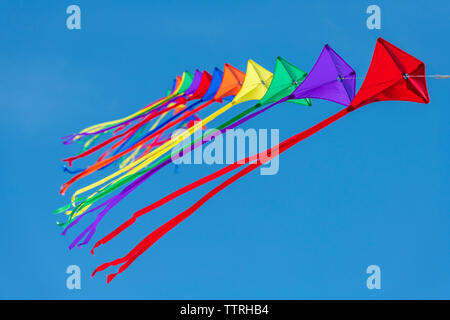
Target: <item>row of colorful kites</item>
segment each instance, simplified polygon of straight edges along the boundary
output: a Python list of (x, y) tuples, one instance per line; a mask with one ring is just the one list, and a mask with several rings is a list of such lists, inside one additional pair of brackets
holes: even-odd
[[(170, 194), (136, 212), (114, 230), (96, 242), (92, 250), (107, 243), (135, 223), (139, 217), (196, 188), (238, 169), (236, 173), (204, 195), (200, 200), (152, 232), (123, 257), (101, 265), (94, 270), (93, 275), (111, 266), (121, 265), (118, 272), (107, 276), (107, 283), (123, 271), (161, 237), (193, 213), (209, 199), (232, 183), (303, 140), (356, 109), (373, 102), (389, 100), (398, 100), (428, 103), (429, 98), (426, 86), (425, 66), (422, 62), (379, 37), (368, 72), (359, 91), (355, 96), (356, 73), (330, 46), (325, 45), (311, 71), (307, 73), (278, 56), (273, 74), (250, 59), (245, 73), (226, 63), (223, 70), (215, 69), (212, 75), (205, 71), (184, 72), (182, 77), (178, 76), (168, 94), (125, 118), (95, 125), (64, 138), (64, 144), (75, 142), (82, 144), (82, 151), (77, 155), (63, 160), (71, 166), (73, 162), (102, 150), (104, 151), (93, 164), (84, 169), (64, 169), (74, 176), (61, 186), (60, 194), (64, 194), (74, 182), (116, 164), (116, 171), (74, 192), (70, 203), (54, 212), (67, 214), (67, 221), (58, 223), (65, 234), (85, 217), (97, 213), (91, 224), (78, 235), (70, 245), (70, 249), (88, 244), (95, 233), (100, 222), (113, 207), (145, 181), (174, 160), (173, 154), (188, 153), (212, 139), (206, 134), (180, 147), (180, 140), (184, 141), (211, 121), (237, 104), (253, 100), (257, 103), (218, 126), (215, 135), (236, 127), (279, 104), (287, 101), (311, 106), (311, 99), (324, 99), (345, 106), (342, 110), (312, 127), (293, 136), (264, 152), (241, 159)], [(199, 122), (198, 113), (210, 104), (229, 102)], [(178, 128), (186, 129), (174, 139), (171, 134)]]

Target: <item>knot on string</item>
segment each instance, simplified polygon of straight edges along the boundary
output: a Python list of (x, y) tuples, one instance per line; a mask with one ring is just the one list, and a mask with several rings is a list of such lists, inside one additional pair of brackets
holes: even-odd
[(403, 79), (407, 80), (409, 78), (409, 74), (405, 73), (403, 75)]

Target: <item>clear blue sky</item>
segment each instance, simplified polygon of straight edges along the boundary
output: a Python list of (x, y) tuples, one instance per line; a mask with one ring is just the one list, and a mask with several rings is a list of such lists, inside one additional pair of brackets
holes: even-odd
[[(248, 299), (355, 298), (361, 299), (450, 298), (449, 105), (450, 80), (429, 80), (430, 105), (401, 102), (386, 102), (366, 106), (282, 155), (279, 174), (264, 177), (254, 172), (217, 196), (159, 242), (109, 285), (105, 283), (105, 271), (91, 280), (90, 273), (100, 263), (121, 256), (152, 230), (196, 200), (211, 187), (203, 188), (156, 211), (92, 256), (87, 248), (70, 251), (66, 248), (80, 227), (62, 238), (52, 211), (68, 201), (58, 194), (59, 186), (70, 177), (61, 170), (61, 159), (77, 152), (76, 146), (62, 146), (59, 138), (96, 123), (128, 115), (164, 93), (176, 74), (197, 68), (210, 70), (227, 62), (243, 70), (249, 57), (272, 71), (278, 54), (308, 72), (327, 42), (350, 63), (360, 77), (366, 73), (377, 37), (381, 36), (424, 61), (428, 73), (450, 73), (448, 34), (450, 10), (447, 1), (268, 1), (253, 1), (147, 1), (11, 1), (2, 3), (0, 13), (0, 89), (1, 105), (0, 130), (1, 224), (0, 298), (77, 299), (105, 298), (168, 299)], [(111, 211), (102, 223), (94, 240), (110, 231), (133, 212), (181, 186), (216, 169), (210, 166), (183, 166), (175, 174), (173, 166), (164, 169)], [(280, 129), (281, 140), (287, 138), (337, 111), (341, 106), (328, 102), (314, 100), (311, 108), (286, 103), (250, 121), (245, 127)], [(70, 291), (65, 286), (67, 265), (78, 264), (82, 271), (82, 289)], [(66, 6), (78, 4), (82, 12), (82, 30), (66, 29)], [(382, 13), (382, 30), (366, 29), (366, 7), (378, 3)], [(367, 290), (365, 269), (372, 264), (380, 265), (382, 290)]]

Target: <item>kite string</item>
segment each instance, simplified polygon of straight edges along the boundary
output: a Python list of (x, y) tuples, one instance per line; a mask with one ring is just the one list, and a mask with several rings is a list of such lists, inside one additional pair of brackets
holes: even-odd
[(364, 79), (364, 77), (352, 76), (354, 77), (339, 77), (338, 79), (342, 80), (346, 80), (359, 79)]
[(449, 79), (450, 77), (450, 75), (432, 74), (434, 75), (408, 75), (408, 77), (421, 78), (426, 78), (443, 79)]
[[(410, 78), (425, 78), (444, 79), (449, 79), (450, 77), (450, 75), (433, 74), (423, 75), (412, 75), (408, 74), (407, 77)], [(339, 79), (363, 79), (366, 77), (358, 77), (354, 76), (356, 77), (342, 77)]]

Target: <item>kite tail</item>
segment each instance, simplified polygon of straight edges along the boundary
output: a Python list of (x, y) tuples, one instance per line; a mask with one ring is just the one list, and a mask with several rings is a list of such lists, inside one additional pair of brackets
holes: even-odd
[(124, 125), (126, 124), (123, 124), (121, 125), (112, 132), (113, 135), (115, 135), (119, 132), (126, 128), (128, 125), (129, 124)]
[[(193, 205), (158, 228), (146, 237), (133, 249), (125, 256), (101, 265), (95, 269), (93, 275), (97, 272), (104, 270), (110, 266), (122, 264), (117, 273), (108, 275), (107, 281), (108, 283), (118, 274), (126, 270), (131, 263), (164, 235), (197, 210), (212, 197), (234, 182), (260, 166), (274, 157), (280, 154), (299, 142), (305, 139), (346, 115), (353, 110), (350, 108), (346, 108), (308, 129), (286, 140), (282, 143), (272, 148), (266, 152), (266, 156), (264, 160), (249, 165), (210, 191)], [(278, 150), (279, 148), (279, 152), (272, 152)]]
[[(61, 235), (65, 235), (70, 228), (79, 223), (80, 220), (87, 214), (95, 211), (105, 206), (107, 207), (100, 213), (95, 221), (82, 232), (83, 235), (89, 230), (94, 230), (93, 233), (95, 233), (96, 228), (101, 219), (107, 214), (110, 209), (111, 209), (135, 188), (133, 184), (132, 184), (127, 187), (119, 194), (111, 198), (103, 203), (76, 217), (76, 219), (69, 224), (65, 229)], [(75, 245), (81, 239), (80, 235), (71, 245), (69, 248), (72, 249)], [(81, 244), (77, 246), (80, 247), (88, 242), (93, 235), (93, 234), (86, 240), (88, 241)], [(138, 179), (133, 183), (139, 184), (140, 180)], [(152, 174), (158, 170), (155, 170), (149, 174)], [(141, 177), (142, 180), (145, 177)]]
[[(108, 200), (104, 204), (109, 203), (97, 216), (93, 223), (92, 223), (73, 241), (69, 247), (71, 249), (76, 245), (79, 247), (81, 247), (89, 242), (96, 230), (98, 225), (103, 218), (113, 207), (130, 193), (138, 186), (145, 181), (147, 177), (153, 174), (157, 170), (153, 170), (148, 172), (144, 175), (137, 179), (135, 183), (131, 184), (125, 188), (122, 192)], [(90, 229), (90, 233), (83, 242), (79, 243), (83, 237)]]
[[(115, 128), (119, 127), (122, 125), (127, 125), (131, 122), (145, 115), (150, 112), (153, 112), (163, 107), (178, 97), (164, 97), (166, 98), (159, 99), (154, 102), (149, 104), (136, 113), (135, 112), (135, 116), (132, 115), (119, 120), (111, 121), (106, 123), (100, 124), (95, 125), (85, 129), (78, 133), (63, 137), (62, 139), (67, 139), (62, 143), (69, 144), (81, 137), (103, 133)], [(97, 128), (104, 128), (97, 131), (90, 131)], [(113, 122), (116, 125), (112, 125)]]
[[(93, 277), (98, 271), (101, 271), (111, 266), (122, 264), (117, 273), (108, 275), (107, 282), (108, 283), (117, 275), (126, 270), (131, 263), (164, 235), (193, 213), (215, 194), (237, 179), (237, 175), (232, 177), (210, 192), (199, 201), (191, 207), (167, 222), (144, 238), (136, 247), (125, 256), (108, 263), (103, 264), (95, 269), (93, 273)], [(248, 167), (239, 173), (240, 174), (245, 175), (244, 171)]]
[(109, 200), (85, 212), (75, 216), (76, 212), (72, 212), (72, 217), (68, 221), (65, 228), (61, 234), (65, 236), (69, 229), (78, 224), (84, 216), (90, 213), (97, 211), (97, 210), (110, 204), (112, 199), (109, 199)]
[(62, 166), (63, 171), (71, 174), (77, 174), (85, 170), (83, 169), (70, 169), (65, 165)]
[[(74, 248), (75, 246), (80, 247), (88, 243), (95, 233), (100, 222), (110, 210), (130, 193), (134, 190), (151, 176), (164, 166), (171, 162), (170, 160), (166, 160), (166, 161), (160, 164), (134, 181), (118, 194), (108, 200), (102, 204), (77, 217), (77, 219), (68, 225), (66, 229), (64, 230), (63, 234), (64, 236), (68, 229), (75, 225), (80, 221), (83, 216), (100, 208), (107, 205), (105, 209), (97, 215), (97, 217), (94, 222), (89, 225), (71, 244), (68, 249)], [(83, 237), (89, 230), (90, 232), (83, 242), (79, 243)], [(151, 148), (160, 136), (158, 136), (155, 140), (150, 146)]]
[[(252, 156), (224, 168), (193, 183), (185, 187), (158, 201), (158, 205), (154, 207), (155, 203), (136, 212), (130, 220), (126, 222), (104, 238), (97, 242), (91, 251), (92, 254), (95, 248), (101, 244), (105, 244), (135, 222), (137, 218), (176, 198), (177, 197), (194, 189), (227, 173), (233, 170), (242, 164), (249, 163), (259, 158), (263, 157), (265, 152), (263, 152), (258, 155)], [(265, 111), (288, 99), (283, 99), (249, 115), (250, 112), (256, 110), (259, 106), (258, 104), (244, 111), (230, 120), (219, 126), (221, 135), (228, 129), (231, 129), (251, 119)], [(203, 137), (200, 141), (194, 142), (189, 146), (188, 152), (190, 152), (194, 149), (202, 145), (208, 141)], [(158, 170), (172, 161), (171, 158), (168, 163), (167, 159)], [(135, 184), (136, 182), (131, 183)]]
[[(153, 168), (150, 172), (144, 173), (142, 177), (133, 182), (121, 192), (110, 199), (108, 202), (115, 201), (113, 206), (108, 206), (102, 214), (98, 217), (100, 220), (96, 222), (94, 233), (98, 224), (112, 207), (123, 199), (129, 192), (128, 191), (131, 187), (131, 191), (135, 189), (152, 175), (172, 161), (172, 159), (163, 161), (165, 163), (159, 163), (157, 168)], [(248, 115), (251, 111), (256, 110), (259, 106), (258, 104), (241, 113), (220, 126), (220, 134), (223, 134), (227, 130), (235, 127), (251, 119), (261, 113), (284, 101), (285, 99), (274, 103), (252, 114)], [(235, 169), (237, 167), (227, 167), (212, 174), (189, 186), (183, 189), (183, 194), (199, 186)], [(261, 159), (263, 153), (247, 158), (243, 162), (240, 161), (241, 164), (249, 163), (257, 159)], [(189, 147), (188, 152), (189, 152), (210, 140), (202, 139)], [(179, 196), (174, 194), (172, 199), (166, 199), (167, 202)], [(81, 244), (79, 246), (87, 243), (91, 238)], [(125, 229), (130, 225), (124, 225)], [(92, 254), (95, 248), (95, 247), (91, 251)], [(87, 228), (93, 228), (92, 225)], [(134, 224), (135, 218), (134, 221), (130, 224)], [(165, 202), (160, 204), (162, 206)], [(86, 233), (87, 229), (83, 232)], [(106, 244), (110, 239), (105, 242)]]
[[(229, 172), (242, 165), (253, 161), (264, 156), (265, 152), (260, 153), (260, 154), (249, 157), (244, 160), (239, 161), (224, 168), (176, 191), (173, 193), (151, 205), (136, 212), (130, 220), (126, 222), (104, 238), (97, 242), (95, 246), (92, 248), (91, 253), (93, 254), (95, 248), (101, 244), (105, 244), (135, 222), (137, 218), (176, 198), (181, 195), (190, 191)], [(250, 108), (220, 126), (220, 133), (223, 134), (227, 129), (231, 129), (251, 119), (261, 113), (284, 101), (283, 99), (270, 105), (252, 114), (248, 115), (248, 113), (258, 108), (258, 105)], [(208, 141), (203, 138), (196, 143), (189, 146), (188, 152), (189, 152)], [(167, 160), (162, 164), (160, 164), (158, 170), (172, 161), (171, 158), (168, 162)], [(136, 181), (131, 184), (135, 184), (138, 182)], [(236, 120), (234, 124), (232, 120)], [(246, 115), (247, 117), (241, 118)]]
[(182, 121), (186, 118), (196, 113), (207, 106), (216, 101), (211, 100), (207, 102), (188, 112), (178, 119), (172, 123), (167, 124), (167, 125), (136, 143), (135, 145), (123, 151), (118, 154), (93, 165), (77, 175), (62, 185), (60, 189), (60, 194), (64, 195), (66, 190), (76, 181), (90, 174), (100, 168), (105, 166), (126, 154), (137, 147), (145, 143), (162, 132)]
[(74, 241), (69, 248), (72, 249), (90, 229), (91, 233), (85, 239), (82, 243), (81, 243), (76, 246), (81, 247), (88, 243), (95, 233), (96, 230), (99, 223), (110, 210), (130, 193), (134, 190), (141, 184), (158, 171), (164, 166), (168, 164), (171, 161), (165, 161), (143, 175), (134, 181), (118, 194), (114, 196), (100, 205), (79, 216), (76, 221), (75, 221), (68, 226), (64, 232), (65, 233), (67, 229), (78, 223), (81, 218), (88, 213), (92, 212), (104, 206), (107, 206), (102, 212), (98, 214), (94, 222), (85, 229)]
[[(77, 237), (75, 241), (71, 244), (69, 248), (72, 249), (81, 239), (84, 234), (85, 234), (91, 229), (91, 233), (85, 239), (82, 243), (78, 244), (78, 247), (88, 243), (92, 237), (94, 235), (98, 225), (105, 215), (118, 203), (126, 196), (141, 184), (152, 175), (160, 169), (172, 161), (166, 161), (157, 165), (157, 167), (152, 169), (139, 178), (127, 187), (119, 194), (113, 197), (102, 204), (82, 214), (75, 219), (75, 221), (68, 221), (66, 224), (66, 228), (63, 233), (64, 236), (70, 228), (79, 223), (80, 220), (87, 214), (91, 212), (95, 211), (101, 207), (108, 205), (97, 217), (95, 221), (83, 231), (81, 235)], [(149, 150), (154, 146), (162, 134), (162, 133), (149, 145)]]
[(163, 114), (176, 107), (179, 104), (175, 104), (175, 105), (159, 111), (155, 113), (147, 114), (145, 118), (140, 122), (136, 124), (130, 128), (126, 131), (118, 135), (112, 137), (106, 140), (98, 145), (91, 148), (76, 156), (64, 159), (63, 160), (64, 162), (68, 162), (70, 167), (72, 165), (73, 161), (91, 154), (109, 144), (117, 139), (127, 135), (133, 132), (133, 133), (137, 130), (143, 125), (147, 123), (151, 120), (160, 115)]
[(241, 166), (245, 163), (234, 163), (221, 169), (214, 173), (204, 177), (199, 180), (192, 183), (166, 196), (146, 207), (139, 210), (134, 213), (132, 217), (125, 222), (109, 234), (98, 241), (91, 250), (91, 253), (94, 254), (94, 250), (101, 245), (105, 244), (114, 238), (119, 234), (136, 222), (138, 218), (154, 210), (178, 197), (200, 186), (218, 178), (219, 177)]

